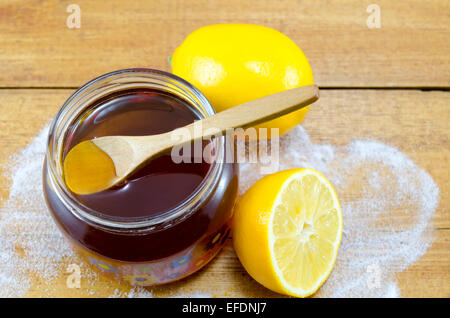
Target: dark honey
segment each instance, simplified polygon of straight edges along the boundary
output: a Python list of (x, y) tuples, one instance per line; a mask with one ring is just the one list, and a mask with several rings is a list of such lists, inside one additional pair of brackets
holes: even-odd
[[(121, 184), (105, 191), (88, 195), (80, 195), (74, 194), (81, 203), (94, 210), (113, 217), (145, 217), (162, 213), (176, 206), (192, 194), (202, 181), (211, 166), (203, 160), (199, 163), (195, 163), (194, 157), (177, 164), (172, 160), (170, 152), (166, 152), (161, 156), (151, 161)], [(185, 102), (167, 93), (146, 90), (120, 92), (107, 97), (93, 105), (92, 110), (79, 119), (79, 124), (72, 128), (67, 138), (68, 142), (65, 148), (65, 154), (80, 142), (98, 137), (114, 135), (154, 135), (170, 131), (189, 124), (200, 118), (193, 113)]]
[[(218, 181), (199, 204), (186, 211), (186, 216), (167, 226), (146, 230), (117, 231), (94, 225), (79, 218), (63, 203), (49, 183), (48, 171), (44, 168), (44, 191), (50, 211), (63, 232), (70, 240), (78, 251), (86, 256), (94, 266), (111, 274), (118, 275), (135, 285), (149, 285), (175, 280), (194, 272), (208, 262), (218, 251), (228, 238), (233, 206), (237, 195), (238, 181), (238, 168), (236, 163), (223, 163)], [(174, 163), (169, 152), (152, 160), (128, 178), (125, 182), (105, 191), (88, 195), (80, 195), (72, 194), (82, 209), (86, 207), (99, 217), (125, 223), (131, 220), (165, 215), (170, 210), (182, 204), (200, 188), (212, 166), (203, 160), (196, 164), (193, 157), (190, 163)], [(149, 135), (163, 133), (188, 124), (201, 117), (187, 102), (176, 96), (163, 91), (146, 89), (135, 89), (116, 92), (97, 101), (88, 107), (69, 127), (65, 133), (65, 143), (62, 157), (79, 142), (97, 137), (112, 135)], [(137, 266), (154, 269), (149, 272), (142, 272)]]

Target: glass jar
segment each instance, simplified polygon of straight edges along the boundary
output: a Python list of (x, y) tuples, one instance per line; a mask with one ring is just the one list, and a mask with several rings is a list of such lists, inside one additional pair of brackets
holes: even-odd
[(104, 274), (128, 282), (133, 285), (146, 286), (166, 283), (186, 277), (203, 267), (218, 253), (230, 234), (232, 211), (238, 193), (238, 166), (236, 162), (228, 163), (224, 159), (229, 151), (234, 148), (233, 141), (225, 136), (212, 139), (216, 155), (205, 176), (195, 191), (176, 206), (158, 214), (142, 217), (113, 217), (94, 210), (81, 203), (74, 194), (70, 192), (64, 181), (62, 163), (69, 133), (81, 115), (99, 100), (116, 92), (138, 88), (144, 88), (169, 93), (185, 101), (200, 118), (213, 115), (215, 111), (205, 97), (193, 86), (179, 77), (162, 71), (147, 69), (127, 69), (106, 74), (95, 79), (78, 89), (63, 105), (52, 122), (49, 132), (47, 149), (43, 172), (44, 193), (50, 213), (74, 250)]

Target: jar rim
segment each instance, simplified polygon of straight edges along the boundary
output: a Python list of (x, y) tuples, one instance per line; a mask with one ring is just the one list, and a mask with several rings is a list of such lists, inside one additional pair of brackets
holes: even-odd
[[(223, 158), (226, 144), (224, 136), (214, 138), (216, 153), (214, 161), (210, 163), (209, 169), (202, 181), (191, 194), (176, 206), (158, 214), (141, 217), (118, 217), (110, 216), (90, 208), (78, 201), (67, 188), (62, 175), (62, 162), (61, 158), (65, 142), (65, 134), (70, 123), (76, 121), (73, 117), (66, 119), (67, 112), (71, 111), (73, 107), (82, 109), (76, 115), (82, 112), (94, 102), (85, 102), (77, 106), (76, 102), (91, 90), (97, 90), (102, 87), (95, 87), (100, 84), (111, 85), (119, 91), (125, 88), (119, 83), (108, 83), (108, 80), (120, 79), (125, 81), (128, 77), (155, 80), (165, 82), (173, 88), (181, 89), (185, 93), (192, 95), (193, 100), (184, 100), (193, 107), (202, 107), (204, 111), (199, 115), (203, 118), (213, 115), (215, 111), (207, 99), (200, 91), (187, 81), (173, 74), (155, 69), (143, 68), (131, 68), (110, 72), (93, 79), (76, 90), (63, 104), (52, 121), (49, 129), (46, 154), (46, 162), (50, 185), (63, 203), (72, 214), (91, 225), (108, 231), (119, 232), (147, 232), (170, 227), (188, 217), (211, 193), (219, 181), (224, 162)], [(150, 82), (139, 82), (140, 85), (150, 85)], [(123, 82), (129, 85), (133, 82)], [(58, 160), (51, 160), (56, 156)], [(60, 129), (63, 124), (65, 128)], [(108, 92), (103, 95), (112, 93)]]

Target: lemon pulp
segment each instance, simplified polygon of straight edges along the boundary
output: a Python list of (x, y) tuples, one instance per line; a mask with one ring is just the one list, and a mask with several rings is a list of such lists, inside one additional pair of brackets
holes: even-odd
[(236, 252), (243, 265), (252, 277), (265, 286), (277, 292), (299, 297), (304, 297), (313, 294), (325, 281), (333, 269), (342, 235), (342, 216), (337, 197), (330, 183), (319, 173), (311, 169), (294, 169), (279, 172), (263, 178), (254, 185), (245, 193), (236, 207), (235, 216), (235, 230), (233, 238)]

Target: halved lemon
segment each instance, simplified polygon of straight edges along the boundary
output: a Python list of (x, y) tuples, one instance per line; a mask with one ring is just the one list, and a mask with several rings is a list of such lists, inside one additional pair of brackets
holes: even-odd
[(336, 193), (327, 179), (317, 171), (310, 169), (294, 169), (283, 171), (264, 177), (252, 186), (242, 197), (236, 207), (235, 213), (233, 241), (236, 252), (242, 264), (250, 275), (257, 281), (266, 287), (276, 292), (298, 297), (305, 297), (315, 293), (332, 272), (341, 240), (343, 223), (341, 211)]

